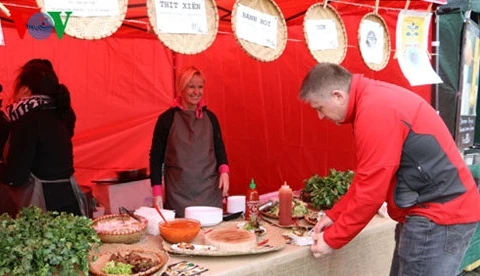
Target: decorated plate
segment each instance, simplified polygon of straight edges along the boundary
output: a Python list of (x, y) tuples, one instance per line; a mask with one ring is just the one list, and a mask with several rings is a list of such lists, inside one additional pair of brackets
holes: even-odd
[(178, 245), (180, 244), (167, 245), (166, 247), (168, 252), (186, 255), (209, 256), (233, 256), (240, 255), (261, 254), (269, 252), (281, 250), (285, 246), (286, 242), (283, 237), (277, 241), (271, 241), (267, 239), (261, 240), (258, 246), (248, 251), (227, 251), (219, 250), (212, 246), (203, 245), (199, 244), (193, 244), (193, 248), (189, 245), (183, 246)]

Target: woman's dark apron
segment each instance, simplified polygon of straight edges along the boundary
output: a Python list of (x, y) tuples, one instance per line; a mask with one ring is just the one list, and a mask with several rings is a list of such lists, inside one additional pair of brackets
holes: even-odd
[(222, 190), (218, 188), (219, 179), (213, 141), (213, 127), (208, 116), (205, 112), (203, 118), (197, 119), (194, 111), (182, 111), (174, 113), (174, 117), (168, 138), (165, 156), (165, 207), (175, 211), (177, 217), (184, 217), (184, 208), (190, 206), (212, 206), (222, 208)]
[[(84, 193), (82, 192), (73, 176), (67, 179), (49, 180), (44, 180), (40, 179), (34, 175), (30, 174), (28, 181), (29, 182), (19, 187), (8, 186), (3, 184), (8, 197), (10, 201), (9, 204), (11, 206), (6, 206), (8, 214), (15, 216), (24, 207), (34, 205), (45, 211), (66, 211), (78, 215), (88, 216), (87, 201)], [(70, 204), (65, 210), (61, 210), (66, 204)], [(60, 192), (61, 190), (65, 192)]]

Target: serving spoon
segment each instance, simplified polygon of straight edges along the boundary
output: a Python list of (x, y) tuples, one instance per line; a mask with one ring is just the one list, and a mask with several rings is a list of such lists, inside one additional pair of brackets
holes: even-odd
[(132, 212), (126, 208), (124, 207), (120, 207), (120, 211), (121, 213), (125, 213), (139, 222), (142, 222), (142, 220), (136, 215)]
[(164, 222), (166, 223), (167, 221), (160, 210), (156, 204), (154, 204), (154, 207), (161, 217)]

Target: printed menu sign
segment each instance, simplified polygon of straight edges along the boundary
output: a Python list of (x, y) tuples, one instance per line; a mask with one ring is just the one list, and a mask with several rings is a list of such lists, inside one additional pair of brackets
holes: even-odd
[(270, 15), (251, 8), (244, 5), (238, 4), (236, 16), (236, 29), (235, 31), (238, 37), (256, 44), (274, 49), (277, 47), (277, 35), (278, 17)]
[(160, 0), (155, 0), (155, 3), (157, 30), (162, 33), (172, 33), (195, 34), (208, 34), (206, 12), (205, 5), (205, 1), (201, 0), (170, 0), (166, 1)]
[(112, 16), (119, 16), (119, 9), (118, 0), (44, 0), (45, 10), (48, 11), (70, 11), (72, 12), (71, 16), (82, 17)]
[(467, 148), (473, 145), (474, 140), (475, 124), (476, 116), (473, 116), (461, 115), (458, 121), (456, 137), (457, 145), (461, 148)]
[(308, 34), (308, 44), (311, 50), (320, 50), (335, 49), (339, 47), (336, 25), (334, 20), (330, 19), (321, 19), (315, 20), (311, 19), (306, 21), (306, 30)]

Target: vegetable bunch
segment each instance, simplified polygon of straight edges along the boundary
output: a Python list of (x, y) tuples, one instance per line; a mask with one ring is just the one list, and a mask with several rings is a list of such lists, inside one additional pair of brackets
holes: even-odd
[(92, 225), (92, 220), (86, 217), (64, 213), (52, 212), (45, 212), (34, 206), (22, 209), (15, 220), (5, 213), (0, 216), (0, 275), (7, 275), (11, 276), (20, 275), (40, 276), (56, 274), (61, 275), (78, 275), (80, 270), (84, 275), (88, 275), (90, 250), (100, 244), (100, 240)]
[(334, 169), (330, 169), (328, 175), (324, 177), (321, 177), (316, 174), (313, 175), (309, 178), (304, 180), (305, 186), (302, 192), (304, 194), (308, 193), (311, 198), (311, 202), (312, 206), (318, 209), (328, 209), (332, 208), (335, 203), (340, 199), (340, 197), (346, 193), (353, 179), (354, 172), (350, 170), (344, 171), (338, 171)]

